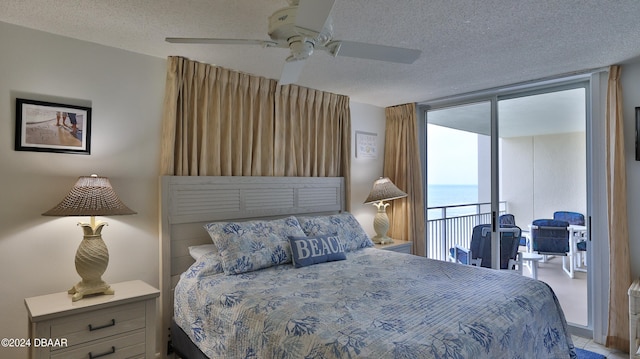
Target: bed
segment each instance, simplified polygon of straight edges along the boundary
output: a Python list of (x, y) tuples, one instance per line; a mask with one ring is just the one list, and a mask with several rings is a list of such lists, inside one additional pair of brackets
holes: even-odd
[[(166, 330), (172, 327), (170, 337), (175, 351), (187, 358), (545, 358), (577, 358), (563, 313), (553, 292), (546, 284), (511, 272), (472, 267), (373, 248), (356, 221), (344, 208), (342, 178), (216, 177), (164, 177), (162, 181), (163, 273), (162, 295), (163, 321)], [(315, 262), (306, 262), (314, 248), (326, 256)], [(208, 248), (192, 258), (188, 248)], [(244, 235), (259, 232), (264, 241)], [(287, 255), (282, 254), (283, 243), (290, 243)], [(258, 247), (260, 256), (248, 257)]]

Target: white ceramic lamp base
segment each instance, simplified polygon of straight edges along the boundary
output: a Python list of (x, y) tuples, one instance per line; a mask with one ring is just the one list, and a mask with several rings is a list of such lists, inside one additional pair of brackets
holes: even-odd
[(381, 201), (373, 204), (379, 209), (374, 218), (374, 229), (377, 235), (372, 238), (374, 243), (379, 244), (386, 244), (393, 243), (393, 241), (387, 234), (389, 227), (389, 219), (386, 213), (386, 207), (390, 205)]
[(72, 301), (77, 301), (88, 295), (105, 294), (114, 294), (114, 292), (107, 283), (103, 281), (101, 277), (108, 265), (109, 257), (108, 250), (101, 236), (101, 230), (106, 223), (101, 223), (96, 226), (92, 217), (92, 224), (80, 223), (84, 232), (84, 237), (76, 253), (75, 262), (76, 271), (80, 276), (83, 279), (70, 289), (68, 293), (73, 294)]

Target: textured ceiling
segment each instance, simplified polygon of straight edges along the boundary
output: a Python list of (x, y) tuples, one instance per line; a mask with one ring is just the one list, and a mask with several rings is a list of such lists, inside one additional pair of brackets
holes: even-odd
[[(335, 58), (323, 52), (316, 53), (308, 60), (298, 85), (347, 95), (354, 101), (383, 107), (410, 102), (416, 102), (621, 63), (640, 60), (640, 1), (636, 0), (385, 0), (337, 0), (332, 13), (335, 39), (347, 40), (420, 49), (423, 55), (413, 64), (407, 65), (344, 57)], [(181, 45), (165, 43), (164, 37), (206, 37), (267, 39), (268, 15), (289, 4), (282, 0), (0, 0), (0, 21), (163, 58), (176, 55), (253, 74), (277, 79), (289, 50), (235, 45)]]

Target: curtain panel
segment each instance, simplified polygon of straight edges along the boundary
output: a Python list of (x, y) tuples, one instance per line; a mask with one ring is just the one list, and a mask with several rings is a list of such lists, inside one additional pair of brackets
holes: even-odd
[(388, 209), (388, 215), (390, 222), (389, 237), (413, 241), (413, 253), (420, 256), (426, 256), (425, 221), (422, 173), (419, 155), (419, 150), (416, 107), (414, 103), (385, 108), (386, 118), (385, 143), (383, 172), (384, 176), (389, 178), (396, 186), (408, 194), (405, 198), (394, 200)]
[(350, 208), (350, 158), (351, 134), (349, 99), (348, 97), (292, 85), (278, 86), (275, 95), (276, 100), (275, 109), (276, 126), (275, 137), (275, 160), (274, 171), (276, 176), (328, 177), (343, 176), (345, 183), (345, 198), (347, 208)]
[(161, 174), (167, 175), (210, 176), (290, 176), (323, 177), (341, 176), (345, 178), (346, 204), (349, 209), (350, 177), (350, 110), (348, 97), (310, 89), (294, 85), (278, 86), (276, 81), (193, 61), (180, 57), (168, 57), (163, 114), (163, 126), (161, 156)]
[(627, 195), (624, 142), (623, 100), (620, 80), (621, 66), (611, 66), (609, 73), (606, 110), (606, 181), (608, 205), (608, 224), (610, 253), (609, 264), (610, 280), (608, 322), (608, 331), (606, 339), (606, 346), (615, 348), (626, 352), (630, 350), (628, 289), (631, 284), (631, 274), (629, 252), (629, 236), (627, 214)]

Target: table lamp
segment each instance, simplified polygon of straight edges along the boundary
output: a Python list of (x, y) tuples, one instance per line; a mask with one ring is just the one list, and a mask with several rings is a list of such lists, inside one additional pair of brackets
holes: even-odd
[(101, 277), (108, 265), (109, 257), (108, 250), (101, 236), (102, 228), (108, 223), (104, 222), (96, 222), (95, 216), (127, 215), (136, 213), (125, 205), (119, 198), (106, 177), (99, 177), (95, 175), (80, 177), (65, 198), (57, 206), (42, 214), (46, 216), (90, 216), (90, 223), (77, 223), (84, 230), (84, 236), (77, 250), (75, 258), (75, 268), (82, 279), (67, 292), (72, 295), (72, 301), (76, 301), (88, 295), (107, 294), (114, 294), (113, 290)]
[(386, 212), (386, 208), (390, 204), (383, 202), (405, 197), (408, 195), (396, 187), (388, 177), (381, 177), (374, 182), (372, 190), (364, 203), (366, 204), (373, 203), (378, 209), (378, 210), (374, 218), (374, 229), (377, 235), (372, 238), (374, 243), (381, 244), (393, 243), (393, 240), (386, 235), (389, 227), (389, 220)]

